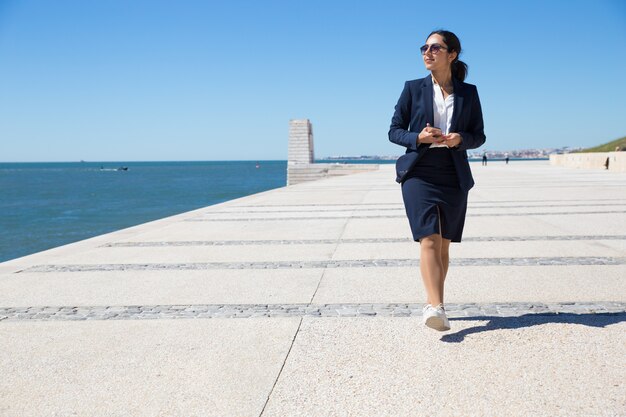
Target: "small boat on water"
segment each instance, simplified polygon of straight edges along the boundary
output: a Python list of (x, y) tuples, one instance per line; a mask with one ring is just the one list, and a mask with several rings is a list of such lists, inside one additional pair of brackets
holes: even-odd
[(100, 171), (128, 171), (128, 167), (124, 167), (124, 166), (116, 168), (104, 168), (104, 166), (101, 166), (100, 169)]

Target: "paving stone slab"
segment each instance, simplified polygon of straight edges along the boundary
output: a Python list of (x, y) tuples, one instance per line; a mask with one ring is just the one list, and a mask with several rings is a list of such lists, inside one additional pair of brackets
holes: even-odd
[(217, 303), (256, 303), (269, 302), (296, 303), (309, 302), (316, 291), (323, 269), (273, 270), (256, 269), (247, 271), (218, 269), (218, 270), (157, 271), (153, 270), (135, 271), (99, 271), (74, 273), (52, 272), (43, 276), (38, 273), (27, 273), (0, 275), (0, 307), (16, 306), (67, 305), (75, 306), (86, 305), (196, 304)]
[(199, 320), (119, 320), (0, 322), (0, 401), (0, 415), (21, 417), (58, 416), (160, 415), (211, 416), (254, 416), (260, 414), (288, 352), (301, 319), (294, 317), (277, 317), (270, 319), (229, 320), (225, 319)]
[(531, 416), (619, 416), (626, 411), (624, 392), (626, 375), (623, 347), (626, 342), (626, 325), (624, 315), (538, 315), (451, 321), (454, 330), (443, 333), (424, 328), (417, 317), (344, 318), (330, 317), (304, 319), (284, 368), (262, 416), (337, 416), (342, 415), (393, 416), (464, 416), (510, 415)]

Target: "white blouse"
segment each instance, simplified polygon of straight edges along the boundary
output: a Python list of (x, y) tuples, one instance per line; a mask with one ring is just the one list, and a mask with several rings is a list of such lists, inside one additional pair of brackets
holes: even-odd
[[(433, 97), (434, 127), (441, 128), (442, 134), (446, 135), (450, 132), (451, 122), (453, 113), (454, 101), (454, 94), (450, 94), (444, 100), (442, 91), (438, 84), (433, 83), (433, 88), (434, 92)], [(430, 148), (437, 147), (447, 147), (447, 144), (442, 144), (432, 143)]]

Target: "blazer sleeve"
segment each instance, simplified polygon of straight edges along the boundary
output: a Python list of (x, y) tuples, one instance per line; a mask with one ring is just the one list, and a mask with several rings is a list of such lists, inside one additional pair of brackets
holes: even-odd
[(409, 87), (409, 82), (407, 81), (396, 105), (394, 114), (392, 118), (390, 129), (388, 133), (389, 139), (392, 142), (412, 150), (417, 150), (418, 146), (417, 142), (418, 134), (417, 132), (412, 132), (408, 130), (410, 124), (411, 112), (411, 103), (412, 105), (411, 95)]
[(456, 149), (460, 151), (470, 149), (474, 149), (479, 147), (485, 143), (486, 137), (484, 133), (484, 127), (482, 111), (477, 89), (475, 87), (470, 112), (470, 122), (466, 130), (458, 132), (462, 137), (462, 141)]

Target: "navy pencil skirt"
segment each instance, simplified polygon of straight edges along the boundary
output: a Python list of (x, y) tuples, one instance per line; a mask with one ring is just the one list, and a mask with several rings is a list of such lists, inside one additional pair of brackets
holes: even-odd
[(460, 189), (457, 175), (450, 149), (446, 147), (427, 148), (425, 153), (407, 175), (402, 184), (402, 192), (406, 213), (408, 218), (414, 241), (418, 241), (422, 238), (434, 234), (439, 234), (444, 238), (456, 242), (461, 242), (467, 207), (467, 192)]

